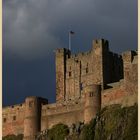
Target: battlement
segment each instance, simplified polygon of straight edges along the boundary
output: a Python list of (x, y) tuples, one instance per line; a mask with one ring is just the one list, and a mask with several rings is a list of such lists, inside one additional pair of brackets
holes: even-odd
[(137, 53), (136, 51), (125, 51), (127, 52), (123, 52), (122, 55), (124, 63), (131, 63), (133, 60), (135, 55), (136, 57)]
[(7, 111), (12, 109), (10, 108), (14, 109), (18, 109), (16, 110), (23, 108), (24, 108), (24, 103), (20, 103), (22, 104), (18, 104), (4, 107), (3, 108), (2, 112), (3, 111)]
[(138, 55), (134, 56), (134, 58), (132, 62), (132, 64), (137, 64), (138, 62)]
[(103, 45), (104, 49), (110, 49), (108, 48), (109, 44), (108, 40), (102, 39), (95, 39), (95, 41), (94, 39), (92, 43), (93, 45), (93, 49), (97, 49), (98, 47), (102, 47)]
[(78, 59), (79, 59), (85, 56), (85, 57), (91, 54), (91, 51), (86, 51), (88, 52), (83, 52), (76, 54), (71, 54), (71, 55), (68, 59), (68, 60), (73, 58)]

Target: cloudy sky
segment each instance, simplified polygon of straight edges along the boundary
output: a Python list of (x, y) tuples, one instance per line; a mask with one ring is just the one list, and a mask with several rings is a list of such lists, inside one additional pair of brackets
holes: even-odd
[(72, 29), (75, 33), (72, 39), (72, 52), (76, 53), (80, 51), (86, 51), (91, 48), (92, 40), (98, 38), (102, 38), (106, 39), (110, 41), (110, 50), (116, 52), (121, 53), (126, 50), (137, 50), (137, 0), (3, 0), (3, 106), (20, 103), (24, 101), (25, 97), (34, 95), (43, 97), (48, 98), (50, 102), (55, 102), (55, 57), (53, 52), (56, 48), (60, 48), (64, 47), (68, 48), (68, 31)]

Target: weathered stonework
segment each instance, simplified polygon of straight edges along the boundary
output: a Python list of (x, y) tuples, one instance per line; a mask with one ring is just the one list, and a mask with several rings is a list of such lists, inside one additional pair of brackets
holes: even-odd
[(84, 53), (72, 54), (70, 50), (66, 49), (57, 49), (56, 52), (56, 103), (48, 104), (48, 100), (38, 97), (27, 97), (24, 103), (17, 105), (6, 107), (4, 107), (2, 111), (3, 123), (3, 136), (11, 134), (24, 134), (24, 140), (34, 140), (37, 133), (46, 129), (50, 128), (54, 125), (58, 123), (63, 123), (69, 126), (74, 123), (81, 122), (87, 123), (99, 112), (101, 108), (113, 104), (120, 104), (123, 106), (130, 106), (137, 102), (138, 88), (138, 61), (137, 63), (138, 56), (136, 51), (129, 51), (125, 52), (121, 55), (114, 53), (109, 50), (109, 42), (103, 39), (98, 40), (94, 40), (93, 45), (90, 51)]

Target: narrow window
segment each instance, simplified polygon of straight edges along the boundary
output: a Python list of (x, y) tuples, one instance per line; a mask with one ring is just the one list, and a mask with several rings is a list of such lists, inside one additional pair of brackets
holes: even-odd
[(86, 73), (88, 73), (88, 68), (86, 68)]
[(29, 103), (29, 107), (32, 107), (34, 103), (32, 102), (34, 101), (30, 101)]
[(83, 90), (83, 85), (84, 84), (80, 83), (80, 90)]
[(4, 117), (3, 122), (6, 123), (6, 118), (5, 119)]
[(16, 116), (13, 116), (13, 120), (15, 121), (16, 120)]
[(71, 77), (71, 72), (69, 72), (69, 77)]

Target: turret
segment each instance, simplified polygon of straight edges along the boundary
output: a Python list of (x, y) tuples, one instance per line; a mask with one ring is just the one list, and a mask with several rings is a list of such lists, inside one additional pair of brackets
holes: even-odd
[(89, 123), (92, 119), (92, 117), (93, 119), (100, 110), (101, 108), (101, 86), (99, 85), (91, 85), (89, 86), (88, 86), (84, 88), (85, 100), (85, 104), (84, 115), (84, 119), (85, 123)]
[(123, 62), (124, 76), (125, 81), (128, 77), (128, 71), (129, 73), (130, 65), (131, 65), (135, 55), (137, 55), (135, 51), (127, 51), (122, 54)]
[(108, 52), (109, 50), (109, 42), (107, 40), (101, 39), (95, 39), (97, 40), (93, 40), (92, 44), (93, 42), (92, 46), (93, 45), (92, 49), (94, 49), (95, 53), (96, 54), (101, 55), (105, 52)]
[(41, 123), (40, 125), (41, 119), (41, 104), (44, 103), (42, 104), (47, 104), (48, 101), (45, 99), (44, 99), (37, 97), (31, 96), (33, 97), (27, 97), (25, 100), (25, 113), (24, 128), (24, 140), (35, 140), (35, 136), (37, 133), (38, 132), (39, 132), (41, 128)]

